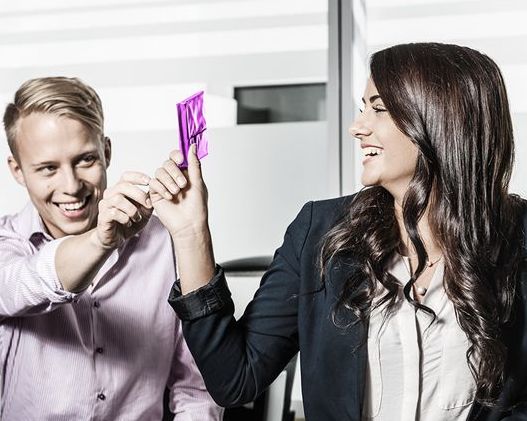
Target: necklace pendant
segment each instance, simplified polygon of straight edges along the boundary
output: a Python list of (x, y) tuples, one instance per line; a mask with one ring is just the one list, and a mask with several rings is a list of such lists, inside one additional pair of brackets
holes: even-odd
[(427, 290), (427, 288), (421, 287), (417, 287), (416, 290), (417, 294), (421, 296), (424, 296), (426, 294)]

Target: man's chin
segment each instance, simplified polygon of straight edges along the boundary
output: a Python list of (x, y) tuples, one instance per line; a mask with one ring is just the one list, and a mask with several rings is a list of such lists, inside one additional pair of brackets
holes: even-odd
[(62, 221), (53, 221), (53, 223), (46, 223), (49, 230), (53, 237), (57, 238), (65, 236), (74, 235), (79, 235), (84, 233), (88, 231), (93, 228), (96, 224), (96, 220), (94, 221), (90, 218), (81, 220), (64, 222)]

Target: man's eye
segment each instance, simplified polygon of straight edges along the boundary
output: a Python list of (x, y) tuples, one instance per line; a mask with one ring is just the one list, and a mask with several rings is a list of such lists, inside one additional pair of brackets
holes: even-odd
[(38, 168), (38, 172), (43, 173), (41, 174), (47, 175), (51, 174), (56, 171), (56, 167), (54, 166), (48, 165), (50, 166), (46, 166)]
[(79, 162), (79, 165), (83, 166), (87, 166), (92, 164), (96, 159), (96, 157), (92, 155), (89, 155), (82, 157)]

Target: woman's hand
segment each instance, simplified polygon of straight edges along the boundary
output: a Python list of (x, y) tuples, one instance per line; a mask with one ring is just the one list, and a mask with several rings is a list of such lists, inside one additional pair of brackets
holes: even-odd
[(207, 189), (202, 177), (200, 163), (195, 151), (196, 146), (192, 145), (189, 151), (187, 170), (181, 170), (177, 165), (183, 161), (182, 153), (177, 150), (171, 152), (169, 159), (164, 162), (162, 167), (158, 168), (155, 173), (155, 177), (151, 179), (149, 186), (151, 200), (158, 217), (170, 233), (175, 243), (190, 241), (208, 231)]
[(174, 244), (174, 250), (181, 282), (182, 293), (186, 294), (207, 284), (213, 277), (215, 268), (212, 244), (208, 224), (207, 200), (208, 196), (206, 187), (202, 178), (200, 163), (196, 155), (195, 145), (192, 145), (189, 152), (188, 161), (188, 170), (182, 171), (176, 164), (182, 162), (181, 152), (175, 150), (170, 154), (170, 158), (156, 171), (155, 176), (150, 182), (150, 198), (158, 217), (170, 233)]

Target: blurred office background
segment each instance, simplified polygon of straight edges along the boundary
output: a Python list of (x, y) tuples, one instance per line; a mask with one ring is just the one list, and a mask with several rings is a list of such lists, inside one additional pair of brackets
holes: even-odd
[[(527, 196), (527, 85), (524, 78), (527, 73), (527, 2), (520, 0), (95, 0), (0, 0), (0, 104), (2, 111), (20, 84), (28, 78), (50, 75), (78, 76), (100, 92), (106, 115), (106, 130), (113, 142), (113, 160), (109, 170), (112, 184), (124, 170), (133, 169), (151, 173), (177, 145), (176, 103), (196, 91), (204, 89), (210, 155), (202, 163), (210, 194), (210, 215), (217, 260), (222, 262), (270, 255), (280, 243), (286, 227), (305, 201), (347, 194), (359, 189), (360, 158), (353, 139), (346, 132), (358, 108), (367, 74), (367, 60), (369, 53), (393, 44), (416, 41), (453, 42), (477, 48), (495, 59), (503, 71), (510, 98), (516, 138), (516, 165), (511, 190)], [(0, 167), (0, 214), (17, 212), (27, 199), (24, 189), (14, 183), (5, 164)], [(258, 277), (234, 276), (229, 281), (242, 303), (250, 298), (258, 282)], [(298, 378), (293, 389), (293, 405), (299, 417), (302, 413)], [(0, 156), (9, 156), (3, 130), (0, 134)]]

